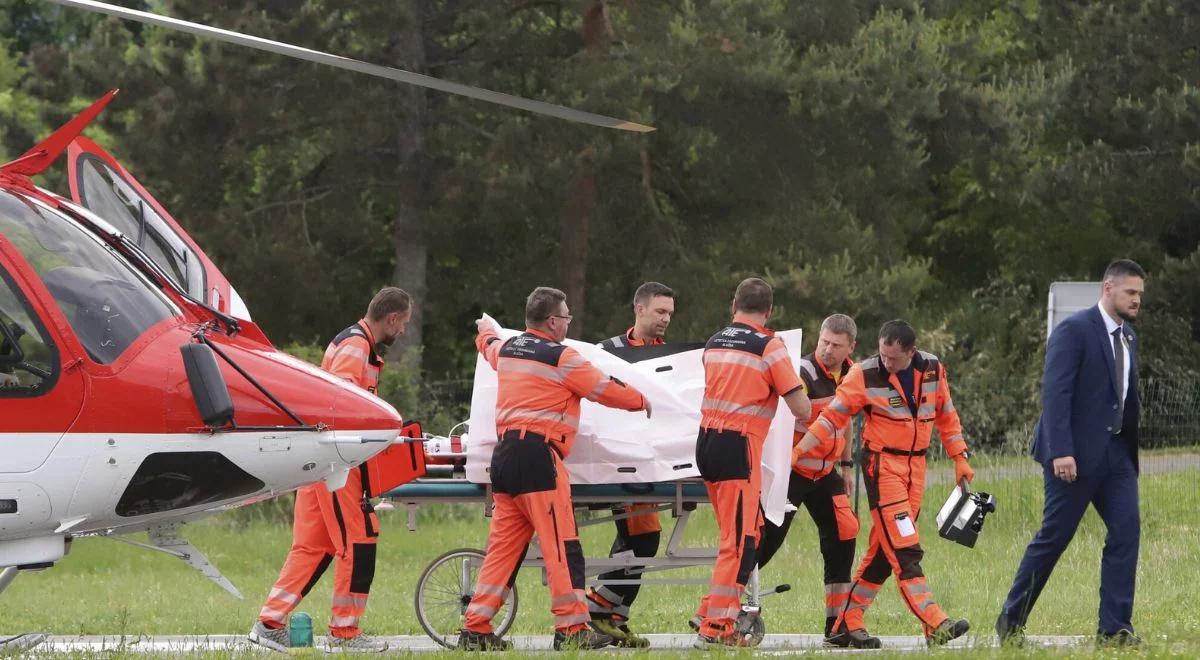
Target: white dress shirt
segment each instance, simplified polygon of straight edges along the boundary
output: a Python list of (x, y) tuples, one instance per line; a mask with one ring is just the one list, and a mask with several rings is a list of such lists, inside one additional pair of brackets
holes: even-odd
[(1112, 342), (1112, 333), (1120, 327), (1122, 331), (1120, 334), (1123, 357), (1124, 372), (1121, 376), (1121, 401), (1125, 400), (1128, 391), (1130, 368), (1131, 368), (1127, 334), (1123, 332), (1123, 324), (1112, 318), (1105, 309), (1101, 303), (1098, 306), (1105, 324), (1106, 331), (1108, 335), (1108, 344), (1111, 350)]

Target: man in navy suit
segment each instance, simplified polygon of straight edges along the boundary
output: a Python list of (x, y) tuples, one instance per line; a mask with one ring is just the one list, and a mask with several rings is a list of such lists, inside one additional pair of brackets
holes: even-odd
[(1131, 623), (1140, 532), (1138, 493), (1138, 430), (1140, 403), (1137, 391), (1137, 340), (1131, 326), (1137, 317), (1144, 288), (1145, 271), (1132, 260), (1116, 260), (1106, 268), (1100, 303), (1066, 318), (1053, 331), (1048, 342), (1043, 376), (1042, 413), (1036, 428), (1031, 454), (1044, 468), (1045, 503), (1042, 526), (1028, 546), (995, 626), (1002, 642), (1022, 643), (1026, 620), (1058, 560), (1072, 538), (1089, 504), (1093, 505), (1108, 529), (1102, 554), (1098, 640), (1104, 644), (1133, 645), (1141, 643)]

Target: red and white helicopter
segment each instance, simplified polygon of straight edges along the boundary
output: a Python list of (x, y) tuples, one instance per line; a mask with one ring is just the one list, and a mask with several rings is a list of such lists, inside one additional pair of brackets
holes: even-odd
[[(398, 439), (402, 417), (387, 403), (304, 362), (277, 351), (252, 321), (227, 279), (170, 215), (115, 159), (79, 133), (116, 94), (109, 93), (25, 155), (0, 167), (0, 567), (5, 567), (0, 589), (21, 569), (44, 569), (63, 557), (72, 539), (82, 535), (117, 535), (148, 529), (152, 546), (181, 557), (236, 595), (236, 589), (175, 532), (178, 524), (232, 505), (270, 497), (325, 478), (338, 488), (347, 472)], [(70, 200), (35, 186), (30, 179), (65, 151), (68, 161)]]
[[(0, 592), (23, 570), (46, 569), (65, 556), (74, 538), (148, 531), (150, 544), (133, 543), (180, 557), (234, 595), (241, 595), (195, 548), (178, 536), (178, 525), (234, 506), (268, 498), (323, 479), (339, 488), (349, 470), (389, 447), (401, 435), (402, 417), (386, 402), (276, 349), (257, 326), (231, 283), (169, 213), (108, 153), (80, 134), (117, 93), (113, 90), (18, 159), (0, 166)], [(640, 132), (654, 129), (638, 124), (458, 84), (227, 31), (86, 0), (50, 0), (59, 4), (108, 14), (583, 123)], [(70, 198), (39, 188), (31, 180), (66, 153)], [(413, 444), (391, 453), (412, 453), (411, 468), (393, 459), (399, 479), (415, 477), (423, 465)]]

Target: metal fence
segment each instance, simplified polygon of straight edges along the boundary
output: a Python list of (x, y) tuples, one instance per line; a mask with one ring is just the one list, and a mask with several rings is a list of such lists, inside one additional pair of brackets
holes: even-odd
[(1144, 447), (1165, 447), (1200, 445), (1200, 375), (1186, 378), (1158, 379), (1147, 379), (1139, 384), (1142, 406), (1140, 433), (1140, 444)]

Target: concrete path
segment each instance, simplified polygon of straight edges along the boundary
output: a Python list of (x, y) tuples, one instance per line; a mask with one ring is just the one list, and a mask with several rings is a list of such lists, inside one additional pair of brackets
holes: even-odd
[[(134, 654), (187, 654), (203, 652), (244, 653), (267, 652), (252, 644), (242, 635), (125, 637), (115, 636), (51, 636), (33, 651), (36, 656), (54, 653), (79, 654), (119, 653)], [(770, 655), (823, 649), (821, 635), (768, 634), (757, 650), (757, 654)], [(445, 651), (427, 636), (403, 636), (381, 637), (391, 644), (391, 650), (399, 652), (434, 652)], [(671, 634), (649, 634), (653, 650), (690, 650), (696, 635)], [(1051, 648), (1074, 647), (1090, 643), (1090, 638), (1079, 636), (1029, 636), (1027, 645)], [(548, 635), (514, 635), (510, 637), (519, 652), (543, 651), (552, 651), (552, 638)], [(883, 636), (882, 640), (885, 650), (926, 652), (924, 639), (915, 636)], [(975, 638), (968, 637), (953, 641), (949, 648), (993, 647), (997, 644), (994, 635)], [(607, 649), (603, 653), (614, 654), (635, 653), (631, 650)], [(844, 649), (827, 649), (830, 654), (854, 653)], [(325, 639), (319, 636), (316, 641), (319, 650)]]

